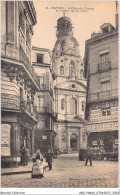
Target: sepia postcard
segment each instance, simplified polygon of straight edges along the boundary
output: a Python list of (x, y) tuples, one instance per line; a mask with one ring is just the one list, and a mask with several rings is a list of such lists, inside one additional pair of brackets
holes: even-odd
[(118, 79), (119, 71), (118, 67), (119, 19), (119, 1), (45, 1), (41, 0), (37, 1), (6, 1), (2, 0), (1, 3), (1, 190), (0, 194), (78, 194), (82, 195), (86, 194), (99, 195), (103, 194), (112, 195), (119, 195), (119, 125), (118, 120), (119, 116), (118, 95), (119, 90)]

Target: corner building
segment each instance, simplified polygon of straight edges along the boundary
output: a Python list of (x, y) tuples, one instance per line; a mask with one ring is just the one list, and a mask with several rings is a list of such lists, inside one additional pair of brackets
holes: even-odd
[(1, 1), (1, 28), (2, 26), (1, 35), (1, 124), (1, 167), (8, 167), (15, 166), (19, 165), (21, 160), (20, 155), (20, 148), (26, 145), (30, 152), (29, 157), (34, 153), (34, 127), (37, 123), (36, 115), (33, 104), (35, 92), (39, 90), (39, 81), (37, 76), (31, 64), (31, 40), (33, 33), (33, 26), (37, 23), (36, 12), (32, 1)]
[(116, 16), (116, 27), (113, 27), (110, 23), (106, 23), (101, 26), (101, 33), (93, 33), (90, 39), (86, 41), (85, 56), (85, 75), (88, 81), (87, 86), (86, 114), (86, 120), (88, 121), (86, 125), (85, 130), (88, 134), (88, 141), (93, 149), (94, 157), (96, 158), (100, 158), (103, 156), (109, 157), (109, 156), (117, 158), (118, 152), (118, 33), (117, 14)]
[(56, 34), (57, 40), (55, 44), (54, 48), (52, 52), (52, 57), (53, 69), (57, 77), (54, 81), (55, 104), (55, 111), (57, 114), (57, 118), (55, 124), (56, 134), (57, 132), (56, 140), (56, 144), (59, 149), (64, 152), (75, 151), (79, 150), (80, 147), (86, 147), (86, 136), (84, 133), (84, 117), (85, 113), (86, 95), (86, 80), (84, 77), (84, 64), (81, 59), (79, 52), (78, 43), (76, 39), (73, 36), (72, 26), (71, 19), (65, 16), (63, 16), (57, 20), (57, 30)]

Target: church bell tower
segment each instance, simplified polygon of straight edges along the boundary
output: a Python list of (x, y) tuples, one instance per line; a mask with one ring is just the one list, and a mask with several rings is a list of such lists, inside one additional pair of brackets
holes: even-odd
[(79, 49), (78, 47), (79, 45), (77, 41), (73, 36), (73, 28), (72, 23), (70, 18), (64, 15), (64, 16), (58, 19), (57, 22), (57, 29), (56, 34), (57, 40), (54, 47), (52, 55), (53, 63), (53, 68), (55, 72), (58, 77), (62, 77), (68, 79), (79, 79), (83, 77), (83, 64), (79, 53)]
[(80, 146), (82, 146), (81, 137), (83, 134), (84, 115), (85, 111), (86, 93), (86, 81), (83, 75), (84, 65), (81, 58), (79, 51), (79, 45), (77, 41), (73, 35), (73, 28), (72, 23), (70, 18), (65, 16), (65, 15), (57, 20), (57, 30), (56, 34), (57, 40), (54, 47), (52, 54), (52, 59), (53, 69), (58, 78), (54, 81), (55, 103), (55, 111), (57, 114), (57, 118), (55, 124), (55, 128), (57, 133), (56, 140), (56, 144), (59, 149), (63, 151), (72, 151), (70, 150), (78, 151)]

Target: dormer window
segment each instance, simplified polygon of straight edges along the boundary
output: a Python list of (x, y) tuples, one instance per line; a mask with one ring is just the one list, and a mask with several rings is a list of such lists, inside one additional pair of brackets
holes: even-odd
[(103, 28), (103, 33), (108, 33), (109, 31), (108, 26)]
[(105, 23), (100, 27), (101, 29), (102, 34), (103, 34), (107, 33), (115, 29), (110, 23)]

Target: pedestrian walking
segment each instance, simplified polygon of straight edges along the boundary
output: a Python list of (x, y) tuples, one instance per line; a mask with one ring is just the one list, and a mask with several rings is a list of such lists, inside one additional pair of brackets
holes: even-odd
[(57, 158), (58, 152), (58, 150), (56, 146), (55, 146), (53, 150), (53, 155), (54, 153), (53, 158)]
[(90, 161), (90, 166), (92, 166), (92, 153), (91, 149), (89, 145), (87, 145), (86, 158), (85, 166), (87, 166), (88, 160)]
[(36, 153), (34, 154), (32, 158), (34, 163), (35, 161), (36, 163), (37, 158), (38, 159), (43, 162), (43, 158), (44, 160), (42, 153), (41, 155), (40, 149), (37, 149)]
[(52, 162), (53, 160), (52, 159), (53, 155), (51, 151), (50, 150), (49, 148), (48, 151), (48, 152), (46, 156), (46, 162), (48, 162), (49, 171), (50, 170), (52, 170)]
[(26, 165), (28, 165), (30, 154), (30, 152), (28, 148), (26, 146), (25, 150), (26, 148)]
[(32, 178), (36, 178), (37, 177), (38, 179), (42, 179), (40, 178), (44, 177), (43, 164), (42, 166), (43, 160), (44, 159), (42, 153), (41, 155), (40, 149), (37, 149), (37, 151), (33, 156), (32, 158), (33, 160), (32, 174)]
[(27, 151), (25, 145), (23, 148), (22, 146), (21, 153), (21, 165), (26, 166), (28, 164), (28, 160), (26, 159), (28, 159), (27, 155)]
[(84, 161), (84, 149), (82, 147), (79, 151), (79, 159), (80, 161)]

